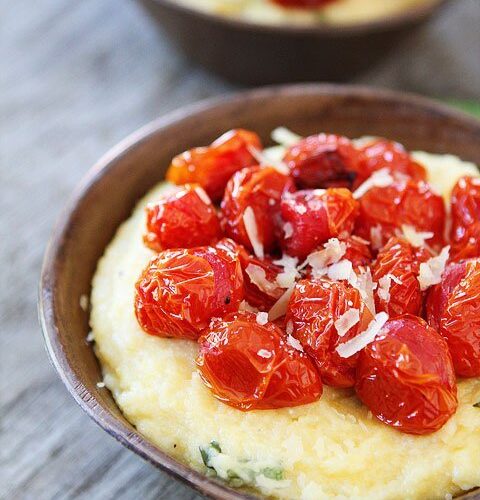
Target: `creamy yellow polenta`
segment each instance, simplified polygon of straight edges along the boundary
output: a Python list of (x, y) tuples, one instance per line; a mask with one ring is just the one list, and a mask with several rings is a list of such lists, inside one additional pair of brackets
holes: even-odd
[(413, 7), (435, 3), (439, 0), (339, 0), (316, 9), (299, 9), (285, 8), (276, 4), (269, 0), (177, 0), (177, 2), (195, 9), (223, 16), (243, 19), (251, 22), (265, 24), (311, 24), (315, 23), (340, 24), (356, 24), (395, 16)]
[[(147, 202), (158, 199), (169, 186), (164, 184), (156, 187), (139, 203), (131, 218), (122, 225), (100, 261), (93, 281), (91, 322), (97, 355), (102, 364), (104, 380), (126, 417), (143, 434), (164, 451), (199, 471), (210, 472), (215, 469), (219, 477), (241, 484), (242, 480), (264, 494), (281, 498), (316, 499), (326, 498), (405, 499), (442, 499), (480, 485), (480, 408), (472, 406), (480, 400), (480, 379), (459, 381), (459, 407), (457, 412), (441, 430), (429, 436), (418, 437), (402, 434), (376, 421), (351, 392), (326, 388), (320, 402), (296, 408), (243, 413), (217, 401), (203, 384), (195, 368), (196, 346), (194, 342), (152, 337), (141, 330), (134, 316), (133, 302), (135, 281), (153, 254), (143, 245), (144, 217), (143, 209)], [(455, 180), (464, 173), (476, 175), (476, 167), (452, 157), (416, 153), (414, 157), (429, 168), (432, 183), (447, 197)], [(203, 448), (211, 469), (206, 470), (199, 447)], [(208, 444), (212, 441), (219, 442), (222, 454)]]

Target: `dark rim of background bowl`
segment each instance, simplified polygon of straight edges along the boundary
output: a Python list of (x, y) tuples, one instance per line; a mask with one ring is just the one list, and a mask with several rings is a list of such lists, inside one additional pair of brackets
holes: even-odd
[(212, 20), (226, 27), (241, 29), (248, 31), (259, 31), (270, 33), (297, 35), (335, 35), (352, 36), (367, 33), (388, 31), (417, 22), (429, 16), (436, 10), (450, 2), (452, 0), (436, 0), (432, 3), (428, 3), (408, 8), (396, 15), (374, 20), (351, 24), (340, 24), (336, 25), (318, 22), (312, 25), (291, 25), (279, 23), (275, 24), (258, 23), (238, 18), (223, 16), (219, 14), (207, 12), (184, 5), (175, 0), (151, 0), (187, 15), (194, 15), (201, 19)]
[[(174, 459), (154, 445), (137, 431), (132, 432), (124, 423), (104, 410), (91, 392), (87, 390), (68, 364), (64, 350), (58, 340), (58, 331), (55, 319), (55, 305), (53, 299), (53, 291), (55, 287), (56, 263), (62, 252), (62, 243), (69, 230), (71, 219), (78, 204), (94, 184), (102, 177), (115, 168), (116, 161), (153, 135), (179, 121), (193, 115), (197, 115), (209, 109), (219, 107), (228, 102), (240, 102), (247, 99), (255, 100), (277, 94), (293, 97), (297, 95), (332, 95), (347, 96), (353, 94), (360, 97), (376, 97), (416, 106), (427, 110), (438, 116), (447, 116), (479, 128), (480, 122), (471, 116), (429, 99), (409, 94), (366, 87), (329, 84), (297, 84), (295, 85), (273, 86), (241, 92), (206, 100), (187, 106), (151, 122), (130, 135), (108, 151), (89, 171), (75, 190), (56, 224), (47, 248), (43, 262), (39, 289), (38, 312), (47, 351), (51, 361), (68, 390), (82, 409), (102, 428), (125, 446), (151, 463), (186, 483), (201, 493), (226, 500), (252, 499), (257, 498), (241, 491), (236, 491), (190, 468)], [(475, 496), (466, 493), (463, 498), (480, 498)]]

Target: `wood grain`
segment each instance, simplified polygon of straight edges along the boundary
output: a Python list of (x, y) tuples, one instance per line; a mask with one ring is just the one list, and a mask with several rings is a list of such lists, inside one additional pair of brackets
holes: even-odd
[[(45, 353), (36, 316), (36, 300), (40, 263), (53, 224), (73, 188), (95, 160), (125, 135), (155, 117), (190, 102), (235, 88), (189, 64), (176, 54), (135, 3), (123, 0), (16, 0), (0, 0), (0, 190), (0, 420), (0, 498), (43, 499), (60, 498), (127, 499), (136, 498), (185, 499), (199, 498), (187, 488), (169, 478), (123, 448), (99, 428), (77, 407), (50, 366)], [(399, 46), (391, 60), (362, 77), (359, 81), (443, 96), (480, 99), (480, 69), (474, 60), (480, 46), (480, 8), (478, 0), (458, 0), (443, 15), (408, 42)]]

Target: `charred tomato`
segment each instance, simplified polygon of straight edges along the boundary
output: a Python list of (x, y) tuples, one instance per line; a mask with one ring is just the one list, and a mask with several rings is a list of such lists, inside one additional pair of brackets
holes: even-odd
[(165, 250), (152, 259), (140, 277), (136, 285), (135, 302), (135, 312), (138, 321), (143, 330), (152, 335), (191, 339), (197, 339), (203, 329), (208, 326), (210, 319), (214, 316), (220, 316), (237, 310), (239, 304), (244, 297), (242, 272), (238, 256), (226, 248), (198, 247), (189, 249)]
[(155, 203), (149, 204), (146, 208), (146, 233), (144, 237), (144, 242), (148, 247), (157, 252), (172, 248), (188, 248), (203, 245), (207, 245), (221, 238), (220, 226), (216, 211), (205, 191), (200, 186), (186, 185), (179, 190)]
[(268, 253), (275, 249), (277, 242), (277, 230), (280, 208), (280, 201), (283, 194), (293, 190), (293, 182), (290, 177), (283, 174), (272, 167), (265, 167), (255, 166), (242, 169), (235, 173), (228, 183), (225, 192), (221, 205), (221, 224), (225, 234), (250, 250), (255, 250), (255, 242), (251, 241), (252, 231), (254, 231), (263, 251)]
[(237, 171), (247, 166), (255, 165), (257, 163), (251, 151), (263, 149), (259, 136), (253, 132), (241, 129), (235, 129), (227, 132), (213, 142), (210, 146), (194, 148), (175, 157), (172, 161), (166, 176), (167, 180), (178, 185), (189, 183), (196, 183), (203, 187), (212, 200), (217, 203), (222, 197), (225, 187), (231, 176)]
[(457, 391), (455, 375), (447, 345), (443, 338), (422, 319), (411, 315), (404, 315), (387, 322), (375, 340), (364, 348), (360, 355), (357, 368), (356, 392), (361, 400), (380, 421), (406, 433), (421, 435), (434, 432), (441, 428), (455, 412), (457, 407)]
[[(286, 317), (286, 324), (292, 323), (293, 329), (292, 335), (300, 341), (306, 353), (310, 355), (317, 365), (324, 383), (334, 387), (352, 387), (355, 383), (355, 371), (358, 358), (358, 354), (347, 358), (340, 357), (336, 350), (339, 345), (348, 341), (367, 328), (373, 317), (371, 313), (362, 301), (359, 291), (344, 281), (332, 281), (321, 277), (314, 280), (300, 280), (296, 285), (288, 305)], [(346, 312), (353, 309), (358, 310), (358, 321), (345, 332), (340, 330), (337, 322)]]
[(426, 308), (428, 321), (447, 341), (452, 358), (456, 373), (462, 377), (480, 377), (480, 259), (476, 258), (448, 265), (443, 274), (441, 283), (432, 287), (428, 294)]
[(197, 360), (197, 365), (203, 380), (213, 393), (216, 398), (240, 410), (272, 409), (302, 405), (318, 400), (322, 393), (322, 385), (320, 377), (314, 365), (305, 353), (297, 350), (287, 343), (287, 337), (282, 330), (273, 323), (258, 324), (255, 314), (245, 312), (228, 315), (222, 319), (217, 318), (212, 321), (209, 327), (199, 340), (199, 354)]
[(284, 233), (281, 243), (284, 253), (301, 259), (305, 258), (313, 251), (329, 239), (341, 235), (347, 235), (352, 232), (358, 212), (358, 202), (352, 198), (352, 194), (348, 189), (340, 188), (331, 188), (326, 190), (306, 190), (287, 195), (281, 200), (281, 213)]
[(284, 161), (289, 168), (298, 187), (302, 189), (309, 189), (333, 187), (344, 187), (351, 188), (358, 169), (359, 152), (354, 147), (348, 138), (332, 134), (318, 134), (303, 139), (288, 149), (284, 157)]
[(446, 214), (443, 198), (434, 192), (428, 184), (422, 181), (415, 181), (407, 177), (394, 174), (391, 184), (383, 187), (375, 186), (370, 188), (360, 199), (360, 212), (356, 222), (355, 233), (364, 238), (373, 240), (372, 232), (378, 232), (381, 246), (385, 245), (389, 238), (395, 235), (402, 225), (412, 226), (419, 232), (432, 232), (434, 236), (428, 241), (438, 250), (443, 243)]

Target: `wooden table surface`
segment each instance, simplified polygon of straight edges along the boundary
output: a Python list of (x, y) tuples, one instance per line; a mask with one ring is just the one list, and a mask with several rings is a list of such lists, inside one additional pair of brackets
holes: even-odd
[[(53, 224), (71, 191), (92, 163), (104, 152), (127, 134), (152, 119), (184, 104), (236, 88), (184, 60), (168, 43), (133, 0), (0, 0), (0, 214), (0, 457), (0, 498), (22, 499), (81, 498), (97, 499), (148, 498), (176, 499), (199, 498), (192, 491), (161, 473), (121, 446), (99, 428), (77, 407), (48, 362), (36, 316), (37, 286), (42, 255)], [(391, 59), (357, 81), (444, 97), (480, 99), (480, 0), (453, 0), (452, 4), (426, 28), (397, 49)]]

